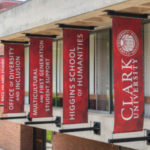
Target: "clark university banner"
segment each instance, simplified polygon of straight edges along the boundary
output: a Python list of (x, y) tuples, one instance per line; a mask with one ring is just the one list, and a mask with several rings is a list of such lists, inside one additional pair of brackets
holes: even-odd
[(4, 104), (4, 57), (2, 57), (4, 56), (0, 57), (0, 104)]
[(30, 116), (31, 118), (46, 117), (51, 117), (52, 115), (52, 40), (49, 38), (32, 38), (31, 36), (30, 41)]
[(114, 133), (129, 132), (135, 131), (139, 131), (143, 129), (143, 124), (144, 106), (144, 102), (143, 79), (143, 62), (142, 39), (142, 23), (140, 19), (123, 18), (119, 17), (114, 17), (113, 20), (113, 51), (114, 73), (114, 88), (115, 110), (115, 116), (114, 129)]
[(19, 113), (24, 112), (24, 45), (16, 44), (5, 44), (4, 48), (5, 64), (5, 71), (4, 69), (5, 75), (4, 79), (5, 77), (4, 89), (5, 93), (4, 94), (4, 113)]
[(87, 112), (88, 108), (88, 85), (89, 75), (88, 77), (89, 69), (88, 71), (89, 60), (88, 55), (89, 55), (88, 51), (89, 41), (89, 36), (88, 31), (78, 30), (68, 29), (64, 29), (63, 32), (63, 72), (64, 70), (63, 79), (63, 122), (64, 124), (85, 123), (88, 121), (88, 116)]

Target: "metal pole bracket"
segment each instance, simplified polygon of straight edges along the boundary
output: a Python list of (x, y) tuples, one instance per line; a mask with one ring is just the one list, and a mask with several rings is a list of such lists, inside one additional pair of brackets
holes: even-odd
[[(150, 130), (147, 130), (147, 136), (150, 137)], [(148, 139), (147, 140), (147, 145), (150, 145), (150, 138)]]
[(0, 117), (0, 120), (4, 120), (17, 119), (24, 119), (28, 117), (26, 116), (13, 116), (9, 117)]
[(145, 141), (147, 141), (147, 145), (150, 145), (150, 130), (147, 130), (147, 135), (142, 137), (138, 137), (124, 138), (110, 139), (108, 139), (108, 142), (111, 143), (118, 143), (131, 142)]
[(76, 132), (89, 131), (93, 131), (94, 133), (95, 134), (100, 135), (101, 132), (99, 131), (101, 130), (100, 123), (98, 122), (94, 122), (94, 123), (93, 127), (77, 128), (65, 129), (60, 129), (59, 132), (61, 133), (72, 132)]
[(93, 129), (94, 133), (95, 134), (100, 135), (101, 133), (101, 126), (100, 122), (94, 122), (94, 131)]
[(25, 122), (25, 125), (29, 125), (38, 124), (56, 124), (57, 127), (61, 127), (61, 117), (56, 117), (56, 119), (51, 121), (33, 121)]

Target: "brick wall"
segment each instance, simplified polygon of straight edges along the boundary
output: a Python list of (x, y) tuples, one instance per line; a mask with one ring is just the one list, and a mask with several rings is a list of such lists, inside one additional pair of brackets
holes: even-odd
[[(0, 123), (0, 149), (9, 150), (33, 150), (33, 128), (31, 127), (26, 126), (10, 122), (10, 121), (1, 120)], [(5, 116), (7, 115), (2, 115), (3, 111), (3, 107), (0, 107), (0, 118), (1, 116)]]
[(28, 126), (21, 125), (21, 150), (32, 150), (33, 148), (33, 128)]
[[(7, 121), (1, 120), (0, 123), (0, 148), (4, 149), (5, 150), (20, 150), (20, 125), (13, 123), (11, 123)], [(1, 116), (5, 116), (7, 115), (3, 115), (3, 107), (0, 107), (0, 115), (1, 113), (0, 118)]]
[(1, 121), (0, 122), (0, 148), (4, 149), (5, 150), (33, 150), (33, 129), (32, 127), (24, 126), (19, 124), (13, 123), (9, 121), (3, 121), (5, 120)]
[(0, 148), (3, 148), (5, 150), (20, 150), (20, 128), (21, 126), (19, 124), (11, 123), (7, 121), (0, 121)]
[(74, 136), (65, 135), (65, 134), (56, 133), (53, 137), (53, 141), (52, 142), (53, 146), (53, 150), (118, 150), (117, 146), (113, 146), (112, 144), (107, 144), (103, 143), (85, 139), (76, 137)]

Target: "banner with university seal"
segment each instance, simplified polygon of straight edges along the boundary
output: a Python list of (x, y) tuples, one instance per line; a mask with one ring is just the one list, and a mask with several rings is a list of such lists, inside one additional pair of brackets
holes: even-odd
[(142, 23), (141, 19), (130, 18), (114, 17), (113, 18), (113, 54), (114, 76), (114, 97), (115, 101), (114, 108), (115, 115), (114, 126), (114, 133), (130, 132), (143, 130), (144, 107), (144, 100), (143, 77), (143, 63), (142, 30)]

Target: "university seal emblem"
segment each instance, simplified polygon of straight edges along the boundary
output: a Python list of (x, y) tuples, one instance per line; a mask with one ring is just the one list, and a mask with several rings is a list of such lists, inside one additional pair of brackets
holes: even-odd
[(130, 57), (131, 56), (135, 55), (137, 52), (139, 47), (139, 43), (137, 35), (132, 31), (130, 30), (124, 30), (120, 32), (117, 37), (117, 47), (119, 51), (122, 55)]

